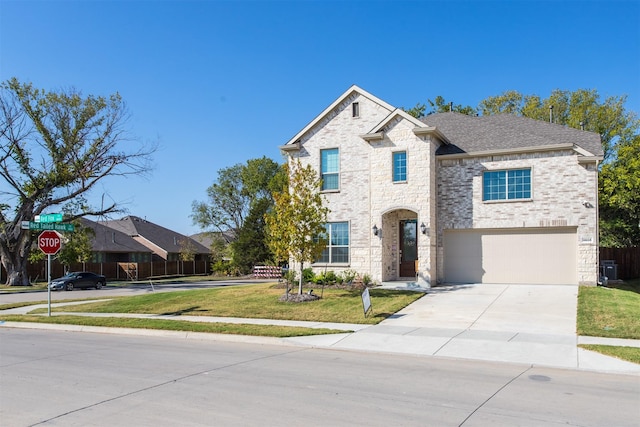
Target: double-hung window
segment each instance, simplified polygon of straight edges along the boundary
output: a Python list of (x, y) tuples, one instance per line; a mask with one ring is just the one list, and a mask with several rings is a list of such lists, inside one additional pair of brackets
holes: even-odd
[(339, 149), (335, 148), (336, 149), (327, 149), (321, 150), (321, 169), (322, 189), (323, 191), (330, 190), (339, 190)]
[(345, 264), (349, 263), (349, 222), (332, 222), (325, 224), (325, 234), (321, 237), (326, 240), (326, 246), (320, 258), (315, 262), (330, 264)]
[(531, 169), (526, 169), (520, 169), (496, 171), (486, 171), (483, 175), (483, 201), (531, 199)]
[(393, 167), (393, 182), (405, 182), (407, 179), (407, 156), (405, 151), (400, 152), (394, 152), (392, 157)]

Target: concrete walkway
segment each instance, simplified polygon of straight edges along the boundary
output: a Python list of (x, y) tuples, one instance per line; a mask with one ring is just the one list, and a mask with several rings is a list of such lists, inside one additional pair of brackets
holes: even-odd
[[(625, 340), (576, 336), (576, 313), (578, 288), (574, 286), (534, 285), (473, 285), (447, 286), (425, 289), (414, 283), (391, 282), (382, 285), (386, 288), (409, 289), (428, 292), (424, 297), (377, 325), (372, 325), (210, 317), (125, 314), (83, 314), (88, 316), (161, 318), (190, 321), (281, 325), (342, 330), (346, 333), (280, 339), (274, 338), (220, 335), (150, 330), (125, 330), (67, 325), (24, 324), (19, 322), (6, 322), (2, 326), (58, 329), (137, 334), (178, 336), (248, 342), (292, 345), (349, 350), (479, 360), (640, 375), (640, 365), (627, 362), (579, 348), (577, 344), (598, 344), (640, 347), (640, 340)], [(31, 306), (8, 310), (2, 313), (23, 314), (35, 308)], [(375, 297), (371, 305), (375, 314)], [(60, 303), (53, 306), (79, 303)]]

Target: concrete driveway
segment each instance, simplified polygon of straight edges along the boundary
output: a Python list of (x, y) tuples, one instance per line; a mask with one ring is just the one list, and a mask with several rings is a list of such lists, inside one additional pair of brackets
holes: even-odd
[[(366, 328), (327, 345), (331, 347), (355, 350), (363, 350), (481, 360), (615, 372), (640, 373), (640, 366), (578, 348), (578, 338), (576, 334), (577, 286), (543, 285), (474, 284), (476, 285), (442, 286), (429, 289), (427, 295), (379, 324)], [(375, 312), (375, 298), (372, 303)]]

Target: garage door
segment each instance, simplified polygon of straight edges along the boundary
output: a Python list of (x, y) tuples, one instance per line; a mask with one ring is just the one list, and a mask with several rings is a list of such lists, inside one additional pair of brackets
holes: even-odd
[(575, 228), (548, 229), (530, 230), (444, 230), (444, 269), (445, 281), (449, 283), (511, 283), (534, 284), (577, 284), (577, 234)]

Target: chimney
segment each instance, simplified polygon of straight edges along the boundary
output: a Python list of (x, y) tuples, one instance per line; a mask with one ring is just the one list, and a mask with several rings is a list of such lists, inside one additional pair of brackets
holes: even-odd
[(554, 106), (552, 105), (550, 105), (549, 108), (549, 122), (552, 123), (553, 123), (553, 110)]
[(449, 105), (450, 110), (448, 111), (452, 112), (453, 110), (453, 102), (450, 102)]
[(583, 132), (585, 130), (584, 126), (584, 122), (582, 121), (580, 121), (580, 128)]

